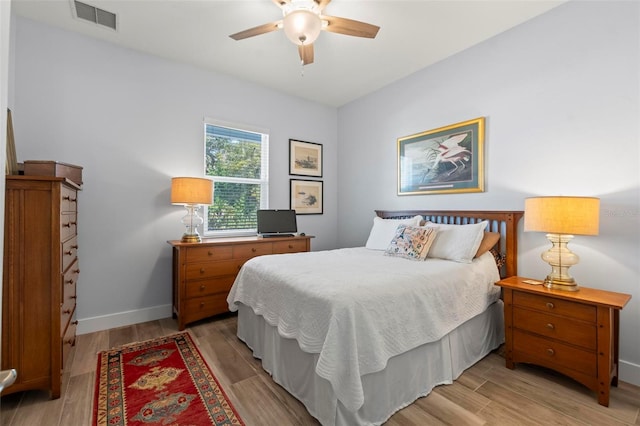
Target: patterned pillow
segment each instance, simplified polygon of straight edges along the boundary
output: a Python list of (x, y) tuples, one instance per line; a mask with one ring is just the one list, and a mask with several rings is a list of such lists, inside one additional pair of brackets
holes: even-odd
[(409, 226), (401, 223), (397, 227), (395, 235), (384, 254), (388, 256), (392, 256), (404, 258), (412, 260), (425, 260), (427, 256), (429, 249), (435, 238), (437, 232), (436, 228), (420, 227)]

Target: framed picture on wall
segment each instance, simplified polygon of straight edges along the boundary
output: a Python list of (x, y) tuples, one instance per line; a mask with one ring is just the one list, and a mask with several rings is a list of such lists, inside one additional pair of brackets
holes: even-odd
[(484, 117), (476, 119), (465, 121), (404, 137), (397, 139), (397, 147), (398, 195), (434, 194), (441, 193), (484, 192)]
[(323, 214), (323, 181), (307, 180), (291, 179), (290, 182), (290, 208), (295, 210), (297, 214)]
[(290, 169), (289, 174), (292, 175), (318, 177), (322, 177), (322, 144), (302, 141), (291, 139), (289, 141), (290, 146), (289, 155)]

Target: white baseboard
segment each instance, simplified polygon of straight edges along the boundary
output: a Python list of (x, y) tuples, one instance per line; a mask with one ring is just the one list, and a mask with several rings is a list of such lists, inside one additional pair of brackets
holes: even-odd
[(78, 319), (78, 324), (76, 332), (79, 335), (99, 331), (150, 321), (171, 317), (172, 315), (172, 305), (169, 304), (136, 310), (128, 311), (112, 314), (82, 319)]
[(638, 386), (640, 386), (640, 365), (629, 362), (620, 359), (619, 364), (619, 380)]

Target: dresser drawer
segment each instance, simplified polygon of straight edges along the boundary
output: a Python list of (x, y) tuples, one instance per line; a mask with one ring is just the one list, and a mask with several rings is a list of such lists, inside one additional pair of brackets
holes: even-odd
[(77, 212), (77, 191), (74, 189), (65, 186), (61, 186), (61, 199), (60, 206), (61, 212)]
[(225, 292), (225, 297), (232, 286), (236, 276), (234, 275), (229, 275), (227, 276), (217, 277), (206, 280), (186, 282), (186, 298), (190, 299), (195, 297), (199, 297), (212, 294)]
[(231, 246), (205, 246), (201, 247), (191, 247), (186, 249), (186, 263), (198, 263), (210, 261), (232, 259), (233, 252)]
[(240, 259), (234, 260), (212, 262), (189, 264), (185, 265), (185, 277), (186, 281), (205, 279), (206, 278), (219, 277), (229, 275), (236, 275), (245, 261), (245, 259)]
[(78, 246), (77, 241), (77, 237), (74, 237), (62, 243), (62, 271), (66, 271), (69, 266), (77, 257), (77, 252)]
[(227, 294), (225, 293), (221, 293), (213, 295), (206, 296), (187, 300), (185, 305), (184, 320), (187, 323), (222, 313), (228, 312), (228, 305), (226, 300)]
[(572, 302), (550, 297), (517, 291), (513, 293), (513, 305), (516, 306), (526, 307), (541, 311), (563, 316), (569, 317), (580, 320), (595, 323), (596, 319), (597, 310), (595, 306)]
[(306, 240), (291, 240), (288, 241), (273, 242), (273, 253), (275, 254), (284, 253), (288, 253), (305, 252), (307, 245)]
[(273, 248), (271, 242), (267, 243), (241, 244), (233, 246), (233, 259), (248, 259), (257, 256), (269, 254), (273, 254)]
[(79, 271), (75, 263), (63, 276), (61, 299), (61, 323), (62, 331), (64, 331), (64, 326), (69, 319), (71, 314), (74, 310), (76, 305), (76, 282), (79, 275)]
[[(67, 303), (64, 303), (61, 308), (60, 317), (61, 332), (60, 337), (64, 336), (65, 330), (66, 325), (70, 322), (75, 310), (75, 299), (67, 299)], [(73, 295), (75, 297), (75, 291)]]
[(597, 341), (596, 334), (596, 327), (594, 323), (589, 323), (547, 313), (514, 307), (513, 310), (513, 320), (516, 327), (528, 331), (559, 340), (591, 350), (595, 350)]
[(75, 320), (75, 311), (74, 314), (65, 329), (65, 323), (61, 325), (65, 331), (62, 338), (61, 343), (62, 361), (61, 366), (63, 370), (69, 358), (69, 355), (73, 346), (75, 347), (77, 322)]
[(60, 218), (60, 239), (63, 241), (77, 234), (77, 215), (72, 213), (68, 214), (62, 214)]
[(528, 356), (538, 359), (540, 365), (546, 366), (554, 368), (558, 365), (570, 369), (595, 377), (597, 374), (597, 365), (596, 352), (581, 349), (537, 336), (515, 329), (513, 332), (513, 350), (516, 363), (521, 355), (525, 360)]

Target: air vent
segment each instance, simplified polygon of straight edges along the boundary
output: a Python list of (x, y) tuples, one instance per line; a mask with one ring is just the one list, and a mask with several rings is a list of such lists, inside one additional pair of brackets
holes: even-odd
[(76, 15), (79, 18), (116, 30), (116, 16), (115, 14), (79, 1), (74, 0), (74, 4)]

